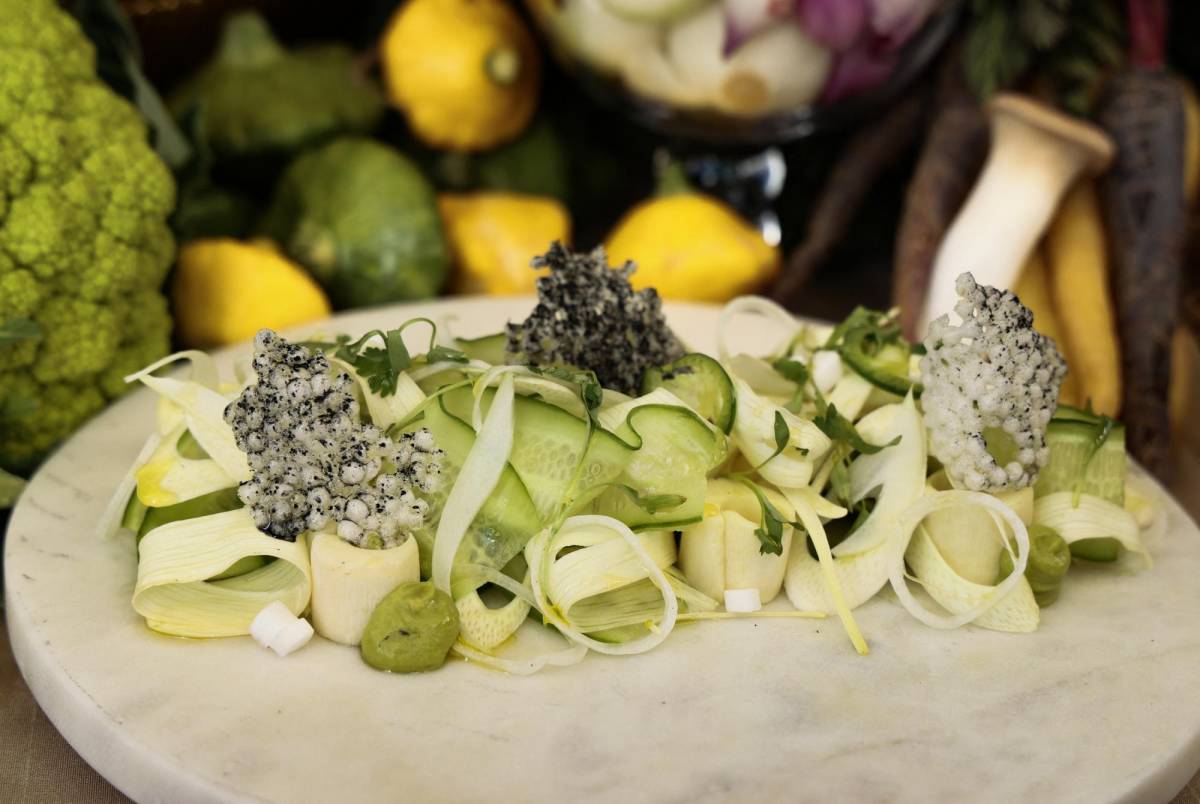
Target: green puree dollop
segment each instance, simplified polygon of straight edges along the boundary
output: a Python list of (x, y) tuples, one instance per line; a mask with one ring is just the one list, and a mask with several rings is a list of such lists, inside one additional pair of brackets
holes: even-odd
[(442, 665), (459, 632), (459, 615), (453, 600), (430, 582), (408, 582), (400, 585), (381, 600), (370, 616), (360, 644), (361, 655), (366, 663), (379, 670), (401, 673), (435, 670)]

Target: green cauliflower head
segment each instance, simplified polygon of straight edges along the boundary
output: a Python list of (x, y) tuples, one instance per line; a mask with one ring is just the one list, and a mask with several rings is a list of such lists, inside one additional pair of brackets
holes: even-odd
[(0, 322), (15, 318), (34, 319), (42, 337), (0, 350), (0, 467), (23, 472), (125, 388), (122, 377), (167, 352), (171, 321), (160, 288), (174, 255), (174, 242), (166, 221), (176, 202), (173, 178), (148, 143), (146, 129), (137, 111), (97, 79), (94, 49), (75, 21), (51, 0), (0, 0)]

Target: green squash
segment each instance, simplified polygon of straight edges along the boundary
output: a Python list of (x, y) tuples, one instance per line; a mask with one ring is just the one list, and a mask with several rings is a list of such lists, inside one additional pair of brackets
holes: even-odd
[(261, 225), (261, 232), (279, 243), (288, 255), (306, 267), (328, 293), (336, 308), (351, 308), (435, 297), (448, 276), (449, 260), (432, 186), (409, 160), (383, 144), (363, 138), (343, 138), (301, 155), (286, 170)]
[(385, 108), (381, 92), (355, 71), (353, 51), (342, 45), (316, 45), (289, 52), (273, 36), (265, 21), (254, 11), (233, 14), (226, 20), (216, 55), (170, 97), (169, 105), (174, 115), (181, 120), (198, 109), (204, 111), (202, 137), (218, 157), (227, 158), (274, 152), (292, 153), (338, 135), (369, 133), (379, 121)]

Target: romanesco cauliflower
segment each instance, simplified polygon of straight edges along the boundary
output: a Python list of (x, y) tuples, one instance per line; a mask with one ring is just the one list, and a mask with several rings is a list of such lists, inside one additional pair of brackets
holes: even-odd
[(120, 378), (168, 351), (170, 320), (160, 289), (175, 249), (166, 220), (174, 205), (175, 187), (170, 173), (148, 144), (146, 129), (136, 110), (97, 79), (94, 49), (75, 21), (51, 0), (0, 0), (0, 321), (26, 317), (38, 323), (42, 336), (0, 351), (0, 420), (0, 467), (23, 471), (125, 388)]

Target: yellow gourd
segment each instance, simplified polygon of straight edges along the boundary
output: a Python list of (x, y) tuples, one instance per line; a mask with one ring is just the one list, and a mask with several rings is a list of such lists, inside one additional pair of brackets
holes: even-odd
[(653, 198), (636, 206), (621, 220), (605, 242), (611, 263), (617, 266), (630, 259), (639, 265), (630, 280), (635, 288), (655, 287), (663, 298), (715, 302), (723, 302), (736, 296), (757, 291), (778, 273), (780, 262), (778, 250), (766, 243), (759, 232), (729, 207), (707, 196), (692, 191)]
[(1033, 313), (1035, 330), (1054, 340), (1060, 351), (1068, 362), (1069, 372), (1060, 389), (1059, 400), (1065, 404), (1080, 405), (1077, 376), (1072, 358), (1065, 345), (1059, 315), (1053, 303), (1048, 280), (1046, 262), (1039, 250), (1035, 249), (1026, 260), (1013, 290), (1023, 304)]
[(269, 241), (246, 243), (231, 239), (202, 239), (190, 242), (182, 248), (171, 291), (178, 339), (183, 346), (204, 348), (240, 342), (249, 339), (261, 328), (283, 329), (327, 317), (331, 311), (330, 303), (319, 285), (302, 269), (281, 255)]
[(1045, 251), (1051, 295), (1059, 320), (1070, 369), (1077, 379), (1081, 404), (1090, 398), (1094, 411), (1116, 417), (1120, 412), (1122, 396), (1122, 371), (1114, 305), (1110, 294), (1107, 246), (1102, 214), (1093, 181), (1083, 181), (1076, 185), (1065, 197), (1046, 236)]
[(536, 107), (540, 77), (539, 53), (528, 29), (509, 4), (500, 0), (410, 0), (400, 7), (386, 29), (379, 49), (389, 100), (404, 112), (415, 135), (432, 147), (469, 151), (488, 149), (516, 137), (527, 125)]
[(554, 240), (569, 242), (571, 223), (567, 210), (556, 199), (499, 192), (480, 192), (471, 194), (439, 196), (438, 203), (448, 244), (456, 267), (454, 285), (456, 292), (507, 295), (533, 293), (538, 274), (529, 266), (532, 258), (545, 252)]

